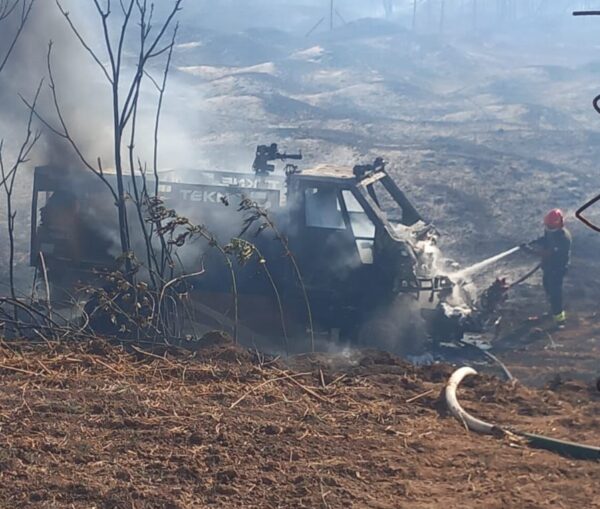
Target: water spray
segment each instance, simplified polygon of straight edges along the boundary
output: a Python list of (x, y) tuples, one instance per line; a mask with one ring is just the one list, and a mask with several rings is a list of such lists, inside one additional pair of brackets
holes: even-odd
[(520, 247), (517, 246), (497, 255), (491, 257), (459, 271), (451, 275), (451, 279), (458, 281), (464, 281), (483, 270), (507, 257), (520, 250)]

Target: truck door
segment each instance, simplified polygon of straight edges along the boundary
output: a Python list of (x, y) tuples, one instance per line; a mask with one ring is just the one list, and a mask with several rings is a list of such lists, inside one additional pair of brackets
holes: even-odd
[(354, 243), (353, 233), (350, 227), (348, 215), (340, 190), (334, 186), (321, 185), (317, 186), (308, 185), (303, 189), (305, 230), (303, 252), (303, 270), (308, 282), (311, 287), (327, 289), (338, 283), (347, 279), (349, 272), (356, 268), (360, 263)]

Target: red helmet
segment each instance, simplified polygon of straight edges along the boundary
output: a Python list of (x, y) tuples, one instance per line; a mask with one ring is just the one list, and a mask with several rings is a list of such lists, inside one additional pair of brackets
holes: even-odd
[(554, 209), (548, 212), (544, 218), (544, 224), (548, 229), (553, 230), (561, 229), (564, 225), (564, 216), (563, 212), (559, 209)]

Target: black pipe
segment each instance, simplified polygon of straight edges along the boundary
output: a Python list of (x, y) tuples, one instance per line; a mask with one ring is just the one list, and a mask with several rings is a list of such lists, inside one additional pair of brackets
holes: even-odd
[(514, 431), (514, 433), (527, 439), (529, 445), (535, 448), (542, 449), (557, 453), (564, 456), (576, 459), (587, 460), (600, 460), (600, 447), (593, 446), (567, 441), (561, 440), (531, 433)]
[(547, 450), (570, 458), (596, 461), (600, 460), (600, 447), (561, 440), (530, 433), (518, 431), (510, 428), (503, 428), (476, 418), (471, 415), (460, 406), (456, 396), (456, 392), (461, 382), (465, 377), (478, 374), (473, 368), (463, 367), (455, 371), (451, 376), (445, 388), (445, 401), (452, 414), (469, 429), (477, 432), (505, 436), (511, 433), (525, 438), (531, 447)]
[(573, 16), (600, 16), (600, 11), (575, 11), (571, 14), (573, 14)]

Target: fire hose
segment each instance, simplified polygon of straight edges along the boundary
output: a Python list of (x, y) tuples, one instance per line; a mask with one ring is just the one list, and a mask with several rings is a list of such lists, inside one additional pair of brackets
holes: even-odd
[(479, 345), (475, 343), (471, 343), (463, 340), (459, 340), (456, 342), (464, 348), (477, 352), (477, 354), (482, 355), (486, 358), (497, 364), (504, 374), (508, 382), (515, 380), (515, 378), (510, 371), (506, 365), (496, 356)]
[[(497, 364), (503, 371), (508, 381), (514, 380), (514, 377), (507, 367), (499, 358), (475, 344), (468, 343), (463, 341), (459, 341), (460, 344), (465, 347), (470, 347), (476, 349), (480, 353)], [(521, 284), (533, 276), (541, 267), (541, 263), (538, 264), (521, 277), (506, 287), (506, 291), (507, 291)], [(600, 384), (598, 389), (600, 390)], [(598, 383), (600, 383), (600, 378)]]
[(539, 264), (535, 266), (535, 267), (525, 274), (520, 278), (512, 283), (508, 286), (508, 289), (511, 289), (521, 284), (527, 280), (531, 277), (541, 268), (542, 264), (540, 262)]
[(546, 450), (576, 459), (589, 460), (600, 460), (600, 447), (597, 447), (579, 443), (561, 440), (531, 433), (519, 431), (511, 428), (505, 428), (481, 420), (471, 415), (463, 409), (458, 401), (456, 394), (458, 387), (465, 377), (478, 374), (472, 367), (462, 367), (455, 371), (451, 376), (445, 388), (445, 398), (446, 404), (452, 415), (464, 425), (469, 430), (484, 434), (491, 434), (497, 436), (517, 436), (523, 439), (532, 447)]

